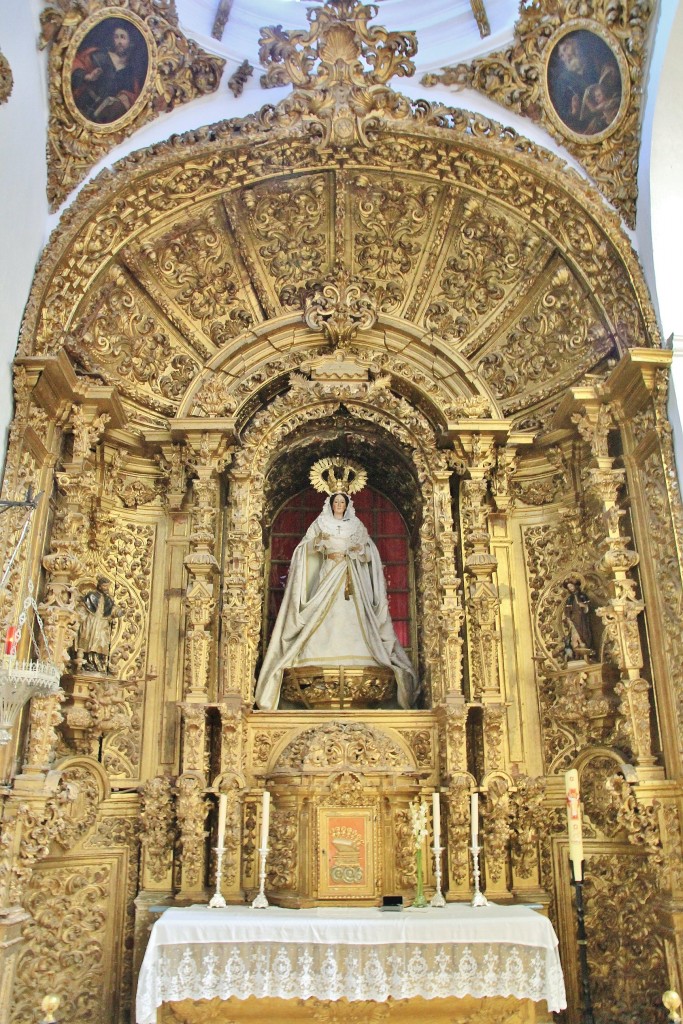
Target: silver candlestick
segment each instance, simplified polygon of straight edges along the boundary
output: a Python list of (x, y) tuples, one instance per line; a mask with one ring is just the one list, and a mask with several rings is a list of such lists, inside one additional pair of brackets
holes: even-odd
[(226, 901), (221, 892), (222, 870), (224, 851), (224, 846), (214, 848), (217, 857), (216, 870), (216, 890), (208, 905), (211, 908), (226, 908)]
[(255, 909), (266, 909), (269, 905), (265, 892), (266, 860), (269, 847), (265, 846), (259, 848), (259, 892), (252, 902), (251, 907)]
[(474, 894), (470, 904), (474, 907), (483, 907), (488, 905), (488, 901), (480, 889), (480, 879), (479, 856), (481, 848), (478, 844), (473, 844), (470, 848), (473, 859)]
[(441, 855), (444, 848), (436, 845), (432, 848), (435, 862), (435, 882), (436, 890), (434, 895), (430, 901), (430, 906), (436, 908), (442, 908), (447, 904), (441, 890), (442, 871), (441, 862)]

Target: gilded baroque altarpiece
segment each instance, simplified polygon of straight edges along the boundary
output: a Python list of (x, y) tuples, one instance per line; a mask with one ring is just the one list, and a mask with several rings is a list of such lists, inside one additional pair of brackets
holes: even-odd
[[(563, 771), (578, 767), (584, 807), (588, 949), (598, 1020), (647, 1016), (665, 987), (681, 985), (683, 651), (680, 632), (681, 516), (666, 409), (668, 366), (638, 263), (614, 213), (555, 158), (493, 122), (460, 110), (408, 100), (387, 86), (392, 76), (412, 74), (415, 39), (370, 25), (371, 9), (345, 0), (314, 10), (309, 34), (263, 30), (261, 57), (271, 82), (292, 82), (290, 96), (250, 118), (219, 124), (124, 160), (85, 189), (62, 221), (38, 268), (15, 360), (15, 401), (2, 497), (22, 499), (29, 485), (45, 493), (0, 605), (3, 636), (29, 579), (36, 583), (47, 637), (63, 669), (62, 693), (33, 701), (4, 756), (0, 850), (1, 1020), (24, 1021), (47, 988), (62, 997), (64, 1020), (125, 1021), (155, 906), (209, 898), (218, 793), (228, 796), (223, 895), (237, 903), (255, 894), (261, 796), (266, 787), (273, 797), (267, 887), (270, 901), (297, 907), (340, 898), (319, 857), (321, 833), (362, 838), (365, 852), (354, 900), (374, 904), (386, 892), (412, 895), (416, 868), (408, 846), (410, 799), (441, 789), (448, 899), (470, 899), (469, 796), (480, 791), (486, 893), (491, 899), (543, 903), (558, 929), (570, 1000), (568, 1020), (579, 1020), (576, 946), (568, 870)], [(283, 503), (306, 487), (311, 463), (340, 450), (367, 468), (369, 482), (394, 502), (411, 536), (421, 704), (412, 711), (253, 710), (272, 523)], [(107, 579), (113, 604), (105, 673), (79, 655), (83, 596)], [(3, 539), (6, 558), (22, 524), (16, 519)]]

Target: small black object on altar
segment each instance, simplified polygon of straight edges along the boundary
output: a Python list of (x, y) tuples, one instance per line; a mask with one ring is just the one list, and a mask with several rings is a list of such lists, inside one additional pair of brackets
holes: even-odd
[(397, 896), (383, 896), (381, 910), (398, 911), (403, 910), (403, 897), (399, 895)]

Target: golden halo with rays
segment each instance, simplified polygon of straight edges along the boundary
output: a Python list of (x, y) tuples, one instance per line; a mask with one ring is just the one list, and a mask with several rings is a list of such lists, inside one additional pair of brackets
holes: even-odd
[(311, 466), (309, 477), (312, 486), (319, 492), (331, 494), (338, 492), (343, 492), (350, 495), (363, 489), (367, 481), (367, 471), (359, 463), (341, 456), (333, 456), (319, 460)]

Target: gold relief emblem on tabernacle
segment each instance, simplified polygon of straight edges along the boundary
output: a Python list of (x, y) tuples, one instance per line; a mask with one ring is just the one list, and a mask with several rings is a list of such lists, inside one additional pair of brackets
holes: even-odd
[(319, 874), (319, 897), (365, 898), (374, 896), (375, 884), (373, 845), (373, 813), (370, 809), (341, 811), (321, 808), (319, 822), (319, 847), (320, 851)]

